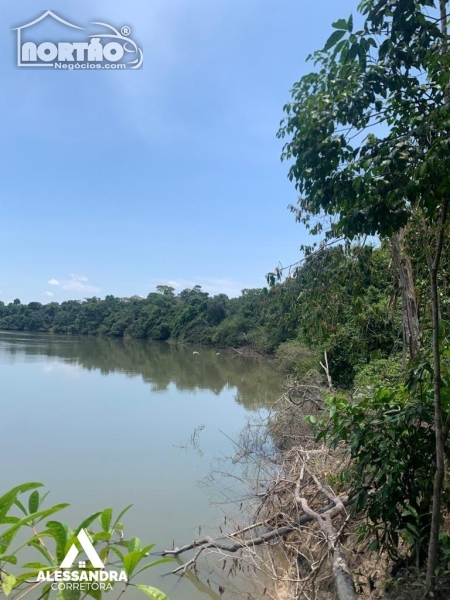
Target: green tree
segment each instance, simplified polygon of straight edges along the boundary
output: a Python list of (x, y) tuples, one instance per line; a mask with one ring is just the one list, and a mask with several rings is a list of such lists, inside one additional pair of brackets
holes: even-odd
[[(297, 207), (292, 207), (296, 217), (315, 233), (322, 233), (328, 242), (342, 236), (350, 241), (364, 234), (392, 237), (419, 215), (423, 227), (415, 233), (422, 238), (428, 258), (429, 286), (432, 312), (436, 466), (427, 571), (427, 583), (430, 590), (434, 585), (437, 560), (441, 500), (444, 475), (444, 442), (448, 430), (443, 425), (439, 341), (439, 302), (438, 277), (447, 220), (450, 189), (450, 116), (448, 98), (450, 63), (447, 51), (446, 2), (429, 0), (363, 0), (359, 7), (366, 20), (361, 30), (354, 32), (352, 16), (332, 24), (335, 30), (322, 50), (313, 55), (317, 68), (294, 85), (292, 101), (285, 106), (286, 117), (279, 132), (280, 137), (288, 137), (282, 158), (292, 160), (289, 174), (300, 194)], [(433, 6), (438, 17), (428, 11)], [(326, 228), (322, 216), (328, 219)]]

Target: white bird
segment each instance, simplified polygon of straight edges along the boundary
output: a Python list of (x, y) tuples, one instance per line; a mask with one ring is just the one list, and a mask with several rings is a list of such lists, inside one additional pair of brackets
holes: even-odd
[(221, 354), (218, 352), (217, 351), (216, 356)]
[(195, 351), (194, 350), (193, 355), (199, 355), (199, 352)]

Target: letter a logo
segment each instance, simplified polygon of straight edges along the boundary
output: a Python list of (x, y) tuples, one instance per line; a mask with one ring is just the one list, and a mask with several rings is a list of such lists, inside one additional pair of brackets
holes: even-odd
[[(78, 541), (92, 564), (93, 567), (97, 569), (103, 569), (104, 565), (96, 551), (85, 530), (81, 529), (77, 537)], [(79, 553), (77, 547), (73, 544), (64, 559), (60, 566), (61, 569), (70, 569)]]

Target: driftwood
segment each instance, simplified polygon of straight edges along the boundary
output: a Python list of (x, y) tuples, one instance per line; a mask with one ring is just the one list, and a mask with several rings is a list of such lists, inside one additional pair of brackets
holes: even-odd
[(300, 486), (303, 476), (303, 471), (296, 485), (295, 496), (296, 500), (302, 508), (304, 512), (317, 522), (321, 531), (326, 539), (331, 560), (334, 579), (335, 581), (339, 600), (356, 600), (356, 592), (354, 582), (347, 564), (346, 558), (339, 540), (340, 535), (333, 526), (332, 519), (339, 514), (343, 512), (345, 508), (342, 499), (332, 494), (322, 485), (314, 474), (310, 474), (314, 481), (317, 487), (327, 498), (333, 502), (333, 508), (322, 513), (312, 510), (309, 506), (307, 501), (304, 497), (300, 497)]
[(241, 538), (237, 538), (246, 532), (256, 528), (261, 527), (263, 523), (258, 523), (232, 533), (215, 538), (205, 537), (199, 540), (195, 540), (184, 546), (175, 548), (171, 550), (166, 550), (153, 554), (161, 556), (172, 556), (176, 557), (191, 550), (197, 549), (196, 554), (190, 560), (174, 569), (171, 573), (175, 574), (180, 572), (185, 573), (188, 568), (193, 566), (203, 551), (207, 549), (215, 549), (229, 553), (233, 553), (246, 548), (253, 548), (280, 538), (291, 533), (300, 527), (317, 519), (318, 516), (331, 519), (342, 511), (340, 508), (336, 511), (337, 507), (350, 505), (354, 501), (346, 495), (338, 498), (333, 498), (332, 502), (316, 512), (310, 511), (310, 513), (306, 512), (297, 519), (290, 525), (282, 526), (249, 539)]

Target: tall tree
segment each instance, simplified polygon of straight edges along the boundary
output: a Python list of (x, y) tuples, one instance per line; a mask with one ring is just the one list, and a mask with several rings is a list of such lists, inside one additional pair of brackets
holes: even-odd
[[(450, 165), (449, 56), (447, 52), (446, 0), (362, 0), (359, 8), (364, 18), (364, 26), (354, 33), (353, 18), (342, 19), (333, 24), (335, 30), (322, 51), (314, 52), (313, 59), (317, 68), (294, 85), (291, 101), (285, 107), (286, 116), (278, 136), (288, 138), (282, 157), (292, 161), (289, 174), (301, 195), (295, 210), (298, 219), (315, 233), (323, 232), (327, 241), (339, 235), (351, 240), (362, 235), (396, 236), (394, 243), (400, 243), (401, 230), (411, 222), (414, 214), (420, 211), (424, 225), (424, 245), (427, 250), (429, 270), (429, 288), (432, 310), (436, 463), (432, 518), (427, 568), (427, 585), (431, 589), (435, 583), (444, 465), (444, 440), (440, 375), (438, 275), (448, 216), (448, 200), (450, 192)], [(330, 219), (330, 227), (325, 231), (322, 218), (325, 214)]]

